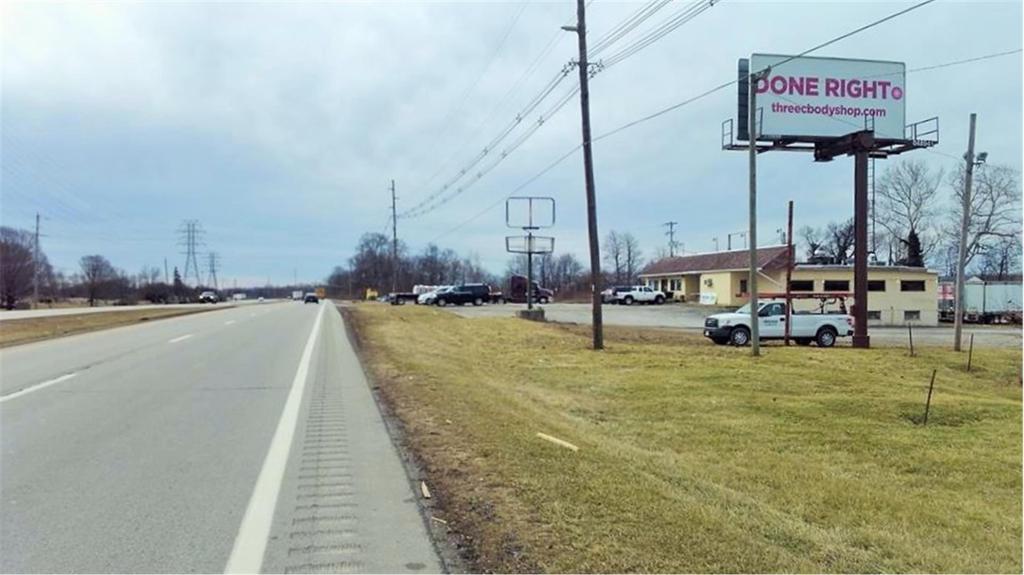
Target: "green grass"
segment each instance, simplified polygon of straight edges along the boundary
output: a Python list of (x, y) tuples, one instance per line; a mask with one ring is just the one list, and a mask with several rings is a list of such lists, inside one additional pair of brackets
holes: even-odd
[[(408, 443), (423, 463), (450, 528), (467, 538), (470, 564), (476, 570), (571, 572), (649, 571), (664, 572), (1021, 572), (1021, 350), (975, 349), (973, 372), (964, 372), (965, 355), (923, 347), (914, 358), (895, 348), (866, 350), (769, 347), (761, 359), (750, 358), (748, 350), (714, 346), (698, 337), (650, 330), (609, 329), (607, 351), (588, 351), (589, 331), (510, 319), (467, 319), (429, 308), (360, 305), (353, 312), (359, 338), (384, 397), (406, 428)], [(932, 368), (938, 371), (928, 426), (919, 425)], [(539, 431), (579, 445), (577, 453), (536, 438)]]

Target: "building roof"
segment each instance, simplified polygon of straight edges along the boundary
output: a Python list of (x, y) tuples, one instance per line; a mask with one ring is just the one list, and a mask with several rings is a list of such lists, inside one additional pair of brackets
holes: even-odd
[[(1022, 274), (1008, 274), (1004, 275), (1000, 278), (998, 274), (975, 274), (969, 277), (964, 281), (974, 283), (1004, 283), (1017, 284), (1022, 283)], [(954, 277), (952, 281), (956, 281)]]
[[(740, 250), (724, 251), (665, 258), (651, 263), (641, 272), (640, 277), (649, 276), (668, 275), (726, 271), (741, 271), (749, 268), (749, 252), (746, 248)], [(761, 248), (757, 249), (757, 264), (759, 269), (764, 270), (780, 269), (786, 267), (788, 247), (783, 245)]]
[[(794, 269), (804, 271), (839, 271), (852, 272), (854, 267), (853, 264), (818, 264), (796, 263)], [(868, 271), (885, 271), (909, 273), (925, 273), (937, 275), (936, 271), (923, 267), (904, 266), (892, 265), (868, 265)]]

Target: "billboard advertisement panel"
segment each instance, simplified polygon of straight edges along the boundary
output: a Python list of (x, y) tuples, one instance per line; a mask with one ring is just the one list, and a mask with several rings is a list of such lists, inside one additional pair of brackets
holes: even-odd
[[(905, 124), (905, 64), (900, 62), (810, 57), (801, 57), (786, 61), (791, 56), (766, 54), (753, 54), (749, 62), (750, 73), (772, 67), (768, 76), (757, 82), (757, 104), (760, 127), (758, 140), (773, 140), (791, 138), (834, 138), (873, 127), (877, 138), (903, 139)], [(747, 122), (740, 120), (744, 129)], [(741, 61), (741, 70), (746, 62)]]

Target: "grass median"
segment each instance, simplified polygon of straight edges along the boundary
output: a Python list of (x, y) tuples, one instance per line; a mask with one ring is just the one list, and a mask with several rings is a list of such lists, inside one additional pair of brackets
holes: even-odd
[(143, 322), (221, 309), (223, 307), (209, 308), (129, 309), (77, 314), (71, 314), (7, 320), (0, 321), (0, 347), (5, 347), (71, 335), (136, 324)]
[[(426, 307), (358, 305), (350, 313), (370, 369), (388, 406), (405, 426), (405, 439), (423, 466), (444, 521), (467, 541), (467, 556), (474, 570), (569, 572), (1021, 572), (1021, 350), (975, 349), (972, 372), (964, 371), (965, 355), (934, 348), (920, 348), (914, 358), (895, 348), (867, 350), (769, 347), (758, 360), (743, 349), (716, 346), (688, 334), (630, 329), (607, 329), (608, 350), (588, 351), (589, 330), (501, 318), (469, 319)], [(920, 425), (931, 370), (938, 371), (928, 424)], [(539, 437), (539, 432), (578, 446), (578, 452)]]

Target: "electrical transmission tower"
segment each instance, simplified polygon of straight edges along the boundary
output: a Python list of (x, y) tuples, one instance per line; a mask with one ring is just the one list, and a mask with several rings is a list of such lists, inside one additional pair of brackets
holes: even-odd
[(186, 256), (186, 260), (184, 268), (183, 279), (187, 282), (191, 270), (196, 282), (196, 286), (202, 285), (198, 264), (198, 248), (204, 244), (202, 237), (204, 233), (198, 220), (184, 220), (178, 230), (179, 236), (178, 245), (182, 246), (186, 250), (180, 253)]
[(215, 290), (219, 289), (218, 284), (217, 273), (220, 261), (219, 254), (215, 252), (208, 252), (208, 279), (212, 282), (212, 286)]
[(668, 231), (664, 233), (669, 239), (668, 245), (669, 249), (669, 253), (670, 257), (675, 257), (675, 251), (679, 244), (675, 240), (675, 228), (679, 223), (675, 221), (669, 221), (661, 225), (668, 227)]

